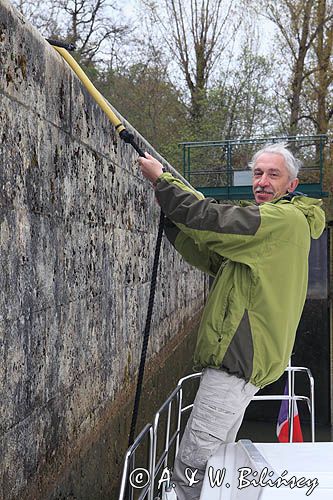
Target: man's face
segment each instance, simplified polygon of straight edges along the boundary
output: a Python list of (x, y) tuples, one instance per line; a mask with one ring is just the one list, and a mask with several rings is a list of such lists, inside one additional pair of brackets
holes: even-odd
[(298, 179), (290, 180), (289, 173), (282, 155), (274, 153), (264, 153), (259, 156), (254, 166), (253, 173), (253, 182), (252, 182), (255, 199), (258, 204), (271, 201), (285, 194), (289, 191), (291, 192), (296, 189), (298, 183)]

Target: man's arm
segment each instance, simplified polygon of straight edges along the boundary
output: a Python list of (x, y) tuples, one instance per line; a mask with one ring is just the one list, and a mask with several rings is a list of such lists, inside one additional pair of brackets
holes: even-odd
[[(174, 247), (183, 257), (189, 264), (194, 266), (203, 271), (215, 277), (224, 259), (222, 256), (209, 250), (206, 245), (196, 243), (194, 239), (189, 235), (183, 232), (170, 218), (166, 218), (165, 223), (165, 233), (171, 243)], [(143, 175), (148, 179), (156, 186), (156, 182), (163, 173), (163, 168), (160, 162), (146, 152), (146, 158), (138, 158)], [(183, 189), (195, 194), (198, 199), (204, 199), (203, 194), (192, 190), (187, 186), (182, 183)]]
[(249, 265), (258, 259), (258, 243), (262, 243), (267, 236), (265, 232), (259, 230), (262, 222), (259, 206), (253, 205), (245, 207), (219, 204), (211, 199), (198, 199), (195, 193), (190, 191), (188, 187), (169, 173), (163, 173), (156, 182), (155, 193), (158, 201), (166, 216), (171, 219), (184, 234), (192, 238), (199, 248), (207, 247), (209, 251), (230, 259)]
[(201, 249), (192, 238), (180, 230), (170, 219), (166, 218), (165, 221), (165, 226), (164, 230), (166, 235), (170, 242), (189, 264), (210, 275), (215, 277), (224, 259), (223, 257), (214, 252), (209, 251), (209, 250), (205, 244)]
[(280, 216), (280, 210), (267, 206), (262, 213), (258, 205), (251, 205), (246, 207), (220, 204), (211, 199), (198, 199), (198, 192), (190, 188), (167, 172), (163, 174), (162, 165), (150, 155), (146, 155), (146, 158), (140, 158), (139, 162), (144, 176), (154, 183), (156, 196), (159, 203), (166, 216), (186, 235), (193, 239), (197, 246), (201, 249), (206, 246), (209, 251), (232, 260), (249, 265), (257, 262), (260, 255), (266, 253), (265, 241), (273, 229), (278, 232), (280, 226), (285, 224), (285, 218)]

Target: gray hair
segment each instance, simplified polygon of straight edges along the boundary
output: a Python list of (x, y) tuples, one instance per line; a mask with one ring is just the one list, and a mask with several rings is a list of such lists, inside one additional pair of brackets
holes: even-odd
[(294, 156), (287, 148), (288, 144), (283, 142), (270, 144), (265, 145), (262, 149), (255, 153), (249, 165), (252, 171), (254, 170), (255, 164), (259, 157), (264, 153), (268, 153), (279, 154), (284, 158), (285, 164), (289, 172), (290, 180), (296, 179), (299, 171), (302, 165), (302, 162), (294, 157)]

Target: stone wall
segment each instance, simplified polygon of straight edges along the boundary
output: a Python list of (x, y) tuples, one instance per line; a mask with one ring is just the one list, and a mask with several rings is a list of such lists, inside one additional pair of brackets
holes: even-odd
[[(106, 418), (125, 383), (133, 386), (139, 361), (159, 214), (151, 188), (138, 171), (135, 150), (121, 142), (110, 123), (60, 56), (5, 0), (0, 0), (0, 267), (0, 367), (1, 499), (24, 498), (32, 484), (42, 485), (32, 498), (45, 498), (45, 485), (56, 484), (60, 472), (96, 430), (100, 421)], [(152, 358), (182, 331), (202, 306), (205, 293), (205, 277), (182, 262), (164, 238), (162, 250), (148, 358)], [(141, 148), (155, 152), (137, 135)]]

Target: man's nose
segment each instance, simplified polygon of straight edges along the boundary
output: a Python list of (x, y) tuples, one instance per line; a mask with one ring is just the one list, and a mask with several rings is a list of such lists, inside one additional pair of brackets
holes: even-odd
[(264, 173), (261, 177), (258, 184), (261, 186), (267, 186), (269, 184), (269, 180), (268, 176)]

